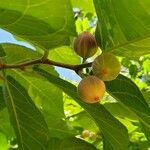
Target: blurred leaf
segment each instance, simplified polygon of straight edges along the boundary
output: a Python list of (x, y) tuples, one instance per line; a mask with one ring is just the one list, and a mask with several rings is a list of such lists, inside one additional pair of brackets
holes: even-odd
[(0, 57), (4, 57), (6, 55), (4, 51), (2, 46), (0, 44)]
[(138, 124), (139, 122), (138, 121), (134, 121), (134, 122), (130, 120), (127, 118), (118, 118), (121, 123), (124, 124), (124, 127), (125, 125), (128, 130), (128, 133), (130, 137), (130, 141), (131, 139), (131, 134), (139, 128), (140, 127), (134, 124)]
[(69, 62), (69, 64), (80, 64), (80, 57), (76, 54), (75, 53), (73, 49), (71, 47), (63, 46), (64, 47), (60, 47), (55, 49), (51, 51), (50, 51), (49, 55), (49, 59), (60, 62), (67, 63)]
[(136, 113), (134, 113), (129, 109), (123, 105), (119, 104), (121, 103), (115, 102), (117, 103), (105, 103), (104, 106), (110, 113), (111, 111), (111, 115), (112, 114), (116, 117), (123, 118), (127, 118), (131, 120), (136, 120), (139, 118), (134, 114)]
[(121, 64), (127, 68), (129, 68), (129, 67), (131, 64), (131, 62), (129, 58), (126, 57), (122, 59)]
[(72, 138), (60, 140), (55, 138), (51, 139), (50, 138), (49, 146), (49, 150), (96, 150), (96, 149), (93, 145), (86, 142), (80, 139), (76, 138)]
[(114, 0), (110, 1), (100, 0), (94, 0), (95, 8), (97, 13), (98, 19), (98, 24), (96, 33), (97, 39), (103, 51), (110, 51), (118, 55), (130, 57), (139, 57), (142, 55), (149, 54), (150, 52), (150, 30), (149, 11), (150, 1), (148, 0), (120, 0)]
[(9, 140), (15, 137), (15, 135), (14, 131), (10, 122), (10, 120), (7, 108), (4, 108), (4, 109), (0, 111), (0, 132), (4, 134), (7, 138)]
[(131, 77), (135, 78), (138, 72), (138, 69), (136, 65), (132, 64), (131, 64), (129, 68), (129, 73), (131, 76)]
[(83, 128), (94, 132), (98, 132), (98, 127), (97, 126), (91, 117), (86, 111), (83, 111), (77, 114), (72, 116), (71, 118), (73, 118), (73, 120), (71, 119), (70, 123), (74, 126), (78, 126)]
[(19, 147), (20, 150), (28, 149), (45, 150), (46, 150), (46, 146), (49, 138), (48, 136), (49, 132), (47, 126), (43, 117), (40, 112), (36, 107), (29, 96), (26, 90), (15, 80), (10, 76), (7, 76), (5, 83), (6, 85), (5, 94), (6, 102), (9, 112), (11, 122), (14, 128), (16, 134)]
[[(38, 68), (34, 68), (34, 69), (37, 73), (41, 74), (41, 76), (45, 77), (48, 81), (52, 83), (58, 87), (71, 97), (85, 109), (91, 116), (95, 122), (102, 132), (104, 139), (106, 145), (110, 145), (111, 148), (109, 149), (122, 150), (126, 150), (128, 145), (128, 134), (126, 128), (115, 118), (101, 105), (97, 103), (98, 104), (88, 104), (81, 101), (77, 94), (77, 91), (75, 86), (70, 83), (66, 81), (56, 77), (43, 70)], [(107, 150), (109, 150), (108, 148)]]
[(63, 93), (64, 108), (64, 109), (66, 116), (67, 117), (71, 117), (69, 116), (75, 115), (81, 112), (82, 110), (83, 112), (83, 108), (75, 101), (69, 96), (65, 93)]
[(146, 122), (141, 121), (141, 124), (143, 132), (144, 132), (147, 139), (150, 145), (150, 124), (144, 123)]
[[(135, 113), (131, 111), (131, 110), (117, 102), (113, 103), (104, 103), (103, 106), (114, 116), (120, 119), (118, 120), (120, 121), (127, 127), (128, 131), (132, 131), (136, 128), (132, 123), (131, 121), (137, 121), (138, 119), (138, 118), (135, 114)], [(98, 131), (98, 129), (95, 123), (92, 119), (90, 115), (85, 111), (82, 111), (82, 112), (75, 114), (69, 117), (70, 119), (70, 123), (74, 126), (80, 126), (82, 128), (96, 132)]]
[(33, 50), (24, 46), (22, 46), (14, 44), (7, 43), (3, 43), (1, 46), (3, 47), (3, 49), (5, 52), (6, 53), (5, 60), (8, 63), (17, 63), (25, 61), (30, 61), (28, 60), (35, 59), (41, 57), (41, 55)]
[(69, 40), (69, 36), (74, 36), (75, 34), (75, 29), (72, 11), (71, 5), (69, 0), (59, 0), (51, 1), (47, 0), (47, 1), (36, 0), (27, 2), (28, 1), (16, 1), (8, 0), (6, 1), (0, 1), (0, 27), (28, 41), (44, 49), (49, 49), (58, 46), (66, 44), (70, 44)]
[(3, 150), (8, 150), (8, 145), (7, 140), (5, 136), (5, 134), (4, 136), (1, 132), (0, 134), (0, 149)]
[(72, 4), (74, 8), (78, 8), (83, 11), (87, 13), (89, 12), (94, 13), (95, 13), (95, 10), (94, 5), (92, 0), (71, 0)]
[(146, 124), (150, 131), (150, 109), (143, 96), (137, 86), (128, 78), (122, 75), (120, 75), (114, 80), (109, 82), (105, 82), (108, 93), (114, 97), (114, 98), (122, 103), (131, 110), (137, 115), (140, 121), (144, 122), (144, 124)]
[(138, 143), (140, 148), (138, 149), (143, 150), (148, 150), (150, 148), (150, 144), (146, 141), (142, 141)]
[(4, 108), (5, 108), (6, 105), (5, 104), (3, 93), (3, 90), (1, 86), (0, 87), (0, 111)]
[(148, 91), (143, 91), (142, 93), (144, 97), (149, 105), (150, 107), (150, 90), (146, 90)]
[(150, 59), (146, 59), (143, 63), (143, 67), (145, 72), (150, 72)]
[(84, 16), (88, 18), (88, 20), (91, 20), (93, 16), (93, 14), (89, 12)]
[(76, 29), (79, 34), (85, 31), (89, 30), (90, 26), (88, 18), (84, 18), (84, 19), (81, 20), (81, 19), (76, 20)]

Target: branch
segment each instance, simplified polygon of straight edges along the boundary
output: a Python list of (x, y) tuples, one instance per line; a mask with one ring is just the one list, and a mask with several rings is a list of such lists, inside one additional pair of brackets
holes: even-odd
[(56, 62), (48, 59), (44, 59), (44, 61), (42, 58), (38, 58), (40, 59), (37, 59), (29, 61), (23, 63), (15, 64), (0, 64), (0, 70), (4, 69), (8, 69), (12, 68), (16, 69), (19, 68), (19, 69), (23, 68), (27, 66), (38, 64), (45, 64), (52, 65), (64, 68), (70, 69), (75, 71), (76, 72), (77, 72), (82, 69), (84, 68), (91, 67), (92, 63), (89, 63), (77, 65), (65, 64), (66, 63)]

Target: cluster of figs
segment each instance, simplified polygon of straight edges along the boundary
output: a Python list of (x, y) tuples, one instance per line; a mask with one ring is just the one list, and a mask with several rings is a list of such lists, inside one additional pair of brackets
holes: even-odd
[[(92, 64), (92, 75), (87, 76), (81, 80), (78, 86), (77, 90), (78, 94), (81, 99), (82, 100), (87, 103), (95, 103), (100, 101), (103, 97), (106, 90), (106, 89), (104, 81), (110, 81), (115, 79), (118, 75), (120, 71), (121, 67), (120, 63), (117, 58), (116, 56), (111, 53), (106, 52), (102, 52), (100, 55), (95, 58)], [(90, 57), (91, 57), (97, 52), (98, 48), (98, 46), (95, 38), (91, 33), (87, 32), (83, 32), (75, 39), (74, 44), (74, 51), (81, 57), (85, 60)]]

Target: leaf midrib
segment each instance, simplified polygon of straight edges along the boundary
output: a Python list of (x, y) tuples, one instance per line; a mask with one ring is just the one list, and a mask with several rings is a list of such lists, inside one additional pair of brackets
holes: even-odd
[(5, 81), (6, 85), (10, 99), (11, 104), (13, 109), (12, 109), (14, 113), (15, 120), (17, 127), (20, 138), (21, 145), (20, 145), (22, 148), (24, 150), (23, 144), (23, 140), (21, 132), (21, 127), (20, 127), (18, 118), (17, 113), (15, 109), (15, 105), (13, 101), (13, 96), (12, 98), (11, 91), (10, 90), (7, 82), (9, 81), (5, 78), (6, 82)]
[[(58, 87), (64, 91), (63, 89), (65, 88), (61, 85), (55, 82), (56, 83), (49, 81), (50, 82), (54, 85)], [(108, 131), (107, 134), (108, 134), (120, 145), (122, 144), (114, 137), (110, 134), (109, 133)], [(72, 90), (69, 89), (71, 88), (67, 89), (69, 91), (75, 95), (76, 95), (76, 92)], [(94, 117), (89, 113), (88, 112), (87, 110), (88, 109), (84, 108), (87, 112), (89, 114), (90, 114), (90, 115), (93, 120), (95, 120)], [(98, 121), (95, 121), (96, 125), (101, 129), (101, 128), (97, 122)], [(71, 96), (73, 99), (77, 99), (77, 97), (75, 96), (72, 97), (73, 96)], [(106, 125), (107, 123), (109, 127), (109, 125), (106, 121), (102, 120), (104, 122), (105, 122)], [(42, 73), (40, 72), (39, 72), (40, 74)], [(65, 81), (63, 82), (68, 82), (66, 81)], [(58, 80), (59, 80), (59, 79), (58, 78)], [(62, 80), (62, 79), (61, 78), (61, 80)], [(66, 91), (66, 88), (65, 89)], [(66, 93), (66, 92), (65, 91), (65, 93)], [(106, 133), (106, 130), (105, 131)], [(112, 145), (113, 145), (113, 144), (112, 143)]]

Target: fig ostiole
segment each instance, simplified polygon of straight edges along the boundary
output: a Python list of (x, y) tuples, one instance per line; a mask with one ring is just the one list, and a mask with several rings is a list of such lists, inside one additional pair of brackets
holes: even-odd
[(74, 49), (76, 53), (80, 56), (85, 59), (90, 57), (94, 55), (97, 51), (98, 48), (97, 43), (95, 38), (91, 33), (87, 32), (84, 32), (82, 33), (75, 39), (74, 44)]
[(92, 68), (93, 74), (99, 78), (104, 81), (110, 81), (115, 79), (118, 75), (121, 69), (121, 65), (119, 61), (116, 56), (110, 53), (102, 53), (102, 54), (95, 58), (94, 63), (93, 61)]
[(106, 89), (105, 86), (104, 82), (97, 77), (92, 75), (87, 77), (86, 77), (81, 80), (78, 86), (77, 90), (78, 94), (81, 99), (82, 100), (87, 103), (95, 103), (100, 101), (103, 97)]

